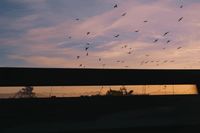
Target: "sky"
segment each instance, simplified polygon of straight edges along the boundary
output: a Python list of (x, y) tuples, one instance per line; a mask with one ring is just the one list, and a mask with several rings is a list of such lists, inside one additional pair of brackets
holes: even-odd
[[(0, 0), (0, 67), (47, 67), (70, 68), (78, 68), (82, 67), (89, 68), (131, 68), (158, 69), (162, 68), (166, 69), (177, 68), (200, 68), (200, 17), (199, 13), (200, 7), (200, 0), (55, 0)], [(115, 4), (118, 7), (114, 8)]]
[[(34, 87), (34, 88), (33, 92), (37, 94), (35, 95), (38, 97), (48, 97), (52, 96), (63, 97), (71, 97), (88, 96), (100, 94), (101, 95), (105, 95), (107, 91), (111, 90), (109, 89), (116, 90), (120, 90), (120, 88), (125, 87), (128, 92), (132, 90), (133, 90), (133, 95), (170, 95), (189, 94), (198, 94), (196, 87), (196, 86), (191, 84), (191, 85), (145, 85), (141, 85), (129, 86), (131, 85), (123, 86), (69, 86), (71, 87), (61, 86), (58, 87), (54, 86), (46, 86), (44, 87), (40, 86)], [(0, 87), (0, 98), (7, 98), (12, 97), (19, 91), (25, 87)]]

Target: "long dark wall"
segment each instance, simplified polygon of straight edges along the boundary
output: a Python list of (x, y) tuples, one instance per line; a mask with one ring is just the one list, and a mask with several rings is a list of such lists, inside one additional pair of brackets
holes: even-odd
[(162, 69), (158, 70), (158, 69), (119, 69), (81, 69), (65, 68), (67, 69), (61, 68), (0, 68), (0, 86), (24, 86), (28, 85), (35, 86), (71, 86), (102, 85), (144, 85), (148, 84), (149, 85), (172, 84), (199, 84), (200, 76), (200, 70), (182, 70)]

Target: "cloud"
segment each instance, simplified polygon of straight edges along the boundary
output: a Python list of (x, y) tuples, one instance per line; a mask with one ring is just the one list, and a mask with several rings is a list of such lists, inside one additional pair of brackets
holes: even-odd
[[(74, 1), (60, 1), (56, 3), (50, 0), (41, 0), (31, 1), (27, 0), (15, 1), (9, 0), (10, 2), (23, 4), (33, 11), (25, 14), (18, 18), (3, 17), (3, 21), (0, 21), (0, 24), (5, 25), (7, 21), (9, 26), (4, 29), (4, 34), (0, 35), (1, 46), (8, 47), (7, 55), (14, 61), (24, 60), (24, 66), (28, 65), (53, 66), (59, 67), (59, 64), (66, 64), (63, 66), (73, 67), (84, 62), (89, 67), (100, 67), (103, 63), (108, 64), (109, 67), (123, 67), (124, 65), (128, 65), (134, 68), (172, 68), (189, 66), (191, 63), (195, 67), (199, 67), (198, 60), (198, 45), (200, 41), (199, 37), (200, 33), (198, 29), (200, 24), (198, 12), (200, 5), (199, 1), (183, 2), (185, 3), (169, 0), (164, 1), (156, 0), (144, 0), (140, 1), (136, 0), (116, 1), (118, 8), (114, 9), (113, 6), (113, 2), (101, 0), (82, 2), (78, 0)], [(140, 63), (143, 61), (154, 61), (158, 60), (161, 62), (168, 60), (175, 60), (175, 62), (161, 63), (158, 67), (156, 63), (147, 63), (141, 67)], [(87, 42), (90, 42), (89, 57), (85, 57), (86, 52), (84, 50)], [(134, 49), (133, 54), (128, 55), (128, 49), (120, 49), (124, 45)], [(126, 64), (116, 64), (116, 59), (125, 60)], [(78, 55), (83, 57), (80, 62), (73, 59)], [(165, 37), (162, 36), (167, 31), (171, 32)], [(178, 22), (179, 17), (183, 17), (183, 22)], [(97, 62), (100, 57), (104, 59), (101, 63)], [(184, 4), (184, 8), (180, 10), (179, 5)], [(160, 39), (156, 44), (152, 41), (156, 39)], [(125, 17), (120, 16), (125, 12), (127, 13)], [(172, 40), (168, 45), (166, 42), (167, 40)], [(119, 35), (118, 39), (113, 36), (117, 34)], [(143, 20), (148, 20), (148, 23), (144, 23)], [(135, 33), (134, 30), (139, 30), (139, 33)], [(183, 49), (177, 50), (178, 47), (182, 47)], [(90, 31), (90, 35), (85, 34)], [(147, 53), (151, 57), (146, 57)], [(78, 17), (79, 21), (74, 20)], [(70, 36), (72, 37), (71, 39), (67, 38)], [(94, 12), (89, 11), (94, 9)]]
[(37, 56), (27, 56), (29, 57), (25, 56), (11, 55), (9, 57), (12, 59), (21, 60), (26, 61), (24, 62), (28, 63), (29, 66), (36, 67), (44, 67), (42, 66), (49, 67), (70, 67), (71, 65), (73, 66), (71, 62), (69, 62), (69, 60), (63, 58), (53, 57)]

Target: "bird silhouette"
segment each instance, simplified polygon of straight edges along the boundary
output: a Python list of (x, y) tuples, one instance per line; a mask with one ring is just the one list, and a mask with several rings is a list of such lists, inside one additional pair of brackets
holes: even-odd
[(129, 51), (128, 54), (131, 54), (133, 52)]
[(87, 35), (91, 34), (89, 33), (91, 32), (87, 32)]
[(168, 32), (166, 32), (162, 35), (165, 36), (170, 33)]
[[(150, 61), (151, 56), (150, 58), (148, 54), (144, 55), (146, 54), (143, 55), (146, 59), (141, 62), (141, 66), (143, 63), (143, 65), (149, 63), (155, 63), (152, 65), (160, 65), (158, 64), (159, 62), (161, 66), (163, 64), (161, 63), (174, 62), (174, 60), (166, 60), (162, 61), (164, 60), (157, 61), (153, 59), (151, 60)], [(163, 35), (161, 34), (163, 37), (166, 36), (165, 41), (164, 39), (165, 45), (167, 42), (167, 44), (171, 42), (172, 41), (173, 43), (173, 40), (166, 40), (170, 38), (167, 38), (168, 34), (172, 35), (170, 31), (166, 31), (165, 34), (163, 31)], [(132, 49), (132, 48), (128, 47), (130, 46), (125, 45), (123, 46), (119, 46), (120, 49), (120, 47), (123, 48), (128, 48), (126, 49), (128, 50), (124, 49), (125, 53), (128, 53), (129, 55), (133, 53), (134, 53)], [(93, 44), (87, 43), (86, 42), (87, 47), (85, 47), (85, 51), (88, 53), (85, 53), (87, 57), (89, 54), (88, 52), (90, 51), (90, 47), (89, 45), (93, 46), (91, 45)], [(162, 41), (162, 39), (158, 38), (154, 38), (153, 43), (157, 43), (158, 41), (158, 43)], [(123, 37), (120, 33), (118, 34), (114, 34), (114, 37), (112, 38), (116, 38), (120, 37), (119, 38)], [(128, 12), (120, 12), (124, 14), (121, 14), (122, 18), (124, 16), (129, 16)], [(145, 21), (145, 18), (142, 23), (146, 23), (151, 22), (147, 17)], [(118, 4), (114, 3), (112, 4), (114, 5), (110, 5), (114, 7), (112, 8), (118, 8)], [(141, 29), (137, 29), (136, 27), (136, 29), (132, 31), (135, 32), (136, 35)], [(178, 18), (178, 22), (181, 22), (183, 19), (183, 17), (179, 16), (181, 18)], [(119, 63), (123, 63), (126, 61), (120, 60), (115, 61)], [(86, 36), (87, 35), (93, 34), (90, 32), (86, 32)], [(97, 58), (96, 60), (98, 61), (102, 61), (103, 62), (101, 58)], [(166, 44), (165, 46), (160, 50), (164, 49), (162, 50), (166, 49), (167, 45)], [(183, 47), (174, 47), (178, 50), (182, 48)], [(77, 21), (81, 20), (79, 18), (75, 18), (76, 22)], [(179, 5), (179, 8), (183, 8), (183, 5)], [(80, 59), (80, 56), (75, 57), (78, 59)], [(70, 36), (67, 38), (71, 39), (72, 37)], [(78, 65), (83, 67), (83, 64)], [(104, 66), (107, 64), (101, 64)], [(125, 66), (123, 67), (127, 67), (129, 66)], [(81, 59), (83, 58), (82, 56)], [(146, 60), (147, 59), (148, 59), (150, 60)]]
[(182, 17), (178, 19), (178, 23), (179, 22), (184, 18)]
[(86, 47), (85, 50), (86, 51), (90, 48), (88, 47)]
[(127, 13), (124, 13), (120, 16), (126, 16)]
[(119, 34), (118, 34), (113, 37), (117, 38), (119, 37)]
[(179, 47), (176, 49), (181, 49), (183, 47)]
[(82, 67), (84, 65), (81, 64), (78, 66)]
[(159, 39), (155, 39), (153, 42), (155, 43), (158, 42)]
[(171, 41), (172, 40), (167, 40), (167, 43), (170, 43)]

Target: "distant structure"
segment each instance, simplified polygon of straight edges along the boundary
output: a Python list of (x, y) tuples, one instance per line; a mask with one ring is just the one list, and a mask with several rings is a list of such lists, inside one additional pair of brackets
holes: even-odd
[(31, 86), (25, 86), (25, 87), (18, 91), (14, 96), (14, 98), (35, 98), (36, 96), (36, 95), (33, 91), (34, 88)]
[(132, 95), (133, 91), (134, 90), (132, 90), (128, 92), (126, 88), (124, 86), (119, 89), (121, 90), (112, 90), (111, 87), (109, 91), (107, 91), (106, 96), (128, 96)]

